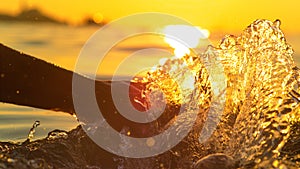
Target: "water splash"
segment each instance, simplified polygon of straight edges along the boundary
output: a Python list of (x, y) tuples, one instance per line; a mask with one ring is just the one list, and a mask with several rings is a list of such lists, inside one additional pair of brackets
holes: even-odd
[(62, 130), (59, 130), (57, 129), (48, 133), (47, 140), (54, 140), (60, 138), (67, 139), (68, 137), (68, 135), (66, 131)]
[[(293, 50), (286, 40), (283, 33), (280, 29), (280, 21), (257, 20), (246, 28), (240, 36), (229, 35), (224, 37), (217, 47), (209, 46), (205, 52), (197, 55), (193, 53), (182, 58), (174, 58), (167, 60), (155, 70), (151, 72), (143, 79), (147, 84), (147, 90), (142, 91), (146, 98), (149, 93), (156, 95), (154, 91), (159, 90), (164, 92), (167, 103), (174, 106), (184, 106), (187, 110), (192, 109), (196, 106), (200, 106), (200, 112), (193, 128), (186, 138), (171, 150), (155, 157), (140, 159), (133, 159), (115, 156), (106, 152), (93, 143), (80, 127), (68, 132), (58, 130), (52, 133), (45, 139), (20, 145), (9, 143), (0, 143), (0, 166), (6, 167), (11, 166), (19, 168), (29, 168), (33, 166), (41, 166), (47, 168), (74, 168), (79, 167), (112, 168), (197, 168), (205, 166), (235, 168), (245, 169), (250, 168), (300, 168), (300, 108), (299, 104), (300, 98), (300, 77), (299, 70), (295, 65), (292, 58)], [(218, 59), (223, 63), (227, 84), (225, 109), (216, 129), (208, 140), (204, 142), (198, 142), (199, 135), (205, 121), (209, 118), (207, 113), (212, 104), (212, 86), (209, 73), (204, 64), (206, 59)], [(184, 131), (186, 124), (194, 120), (187, 117), (178, 121), (175, 116), (163, 129), (175, 124), (178, 133)], [(180, 89), (178, 84), (186, 83), (186, 77), (190, 78), (194, 76), (193, 85), (188, 84), (189, 87)], [(123, 133), (130, 134), (130, 130), (124, 129)], [(124, 143), (124, 152), (129, 144)], [(37, 126), (33, 125), (32, 134)]]
[[(204, 67), (205, 57), (216, 58), (222, 61), (227, 79), (226, 100), (226, 104), (221, 121), (218, 125), (218, 129), (213, 134), (210, 139), (206, 144), (213, 144), (212, 152), (223, 152), (235, 159), (239, 159), (240, 167), (274, 168), (285, 165), (285, 158), (280, 157), (280, 152), (289, 138), (291, 131), (291, 121), (299, 120), (299, 88), (294, 86), (299, 86), (299, 72), (295, 65), (292, 57), (293, 51), (290, 45), (286, 43), (286, 40), (283, 33), (280, 29), (280, 21), (257, 20), (252, 24), (248, 26), (240, 36), (226, 35), (217, 47), (210, 47), (203, 53), (196, 56), (192, 55), (186, 56), (182, 59), (172, 59), (167, 61), (155, 71), (148, 74), (149, 85), (147, 90), (157, 90), (157, 87), (164, 92), (169, 103), (189, 106), (196, 102), (204, 109), (208, 109), (211, 105), (210, 100), (213, 94), (210, 92), (211, 86), (208, 74)], [(196, 78), (194, 95), (181, 98), (185, 91), (179, 91), (177, 83), (183, 83), (186, 76), (185, 66), (187, 66), (196, 73)], [(194, 140), (190, 140), (193, 148), (199, 146)], [(208, 115), (204, 113), (202, 118), (200, 124)], [(179, 126), (179, 131), (185, 126)]]
[(35, 133), (35, 129), (40, 125), (40, 121), (35, 121), (33, 125), (28, 134), (27, 141), (31, 141), (33, 138)]

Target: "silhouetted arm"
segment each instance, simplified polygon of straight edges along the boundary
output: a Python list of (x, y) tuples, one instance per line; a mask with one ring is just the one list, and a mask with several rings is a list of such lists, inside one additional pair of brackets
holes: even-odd
[[(71, 114), (76, 114), (73, 103), (72, 92), (72, 76), (74, 75), (79, 77), (80, 81), (83, 80), (87, 87), (94, 83), (95, 83), (95, 93), (98, 105), (103, 115), (115, 130), (121, 131), (124, 126), (130, 129), (133, 129), (132, 136), (139, 137), (151, 136), (158, 132), (153, 126), (165, 125), (171, 119), (176, 115), (180, 107), (177, 106), (167, 105), (165, 112), (156, 120), (152, 122), (143, 124), (133, 122), (123, 117), (118, 111), (112, 98), (110, 82), (108, 81), (94, 81), (67, 70), (54, 65), (42, 60), (22, 53), (0, 44), (0, 101), (3, 102), (16, 104), (57, 111), (62, 111)], [(146, 87), (144, 83), (131, 83), (131, 86), (135, 86), (129, 93), (131, 101), (135, 98), (135, 96), (140, 94), (141, 90)], [(116, 82), (122, 85), (127, 85), (131, 82), (125, 82)], [(133, 102), (132, 102), (132, 104), (138, 104)]]
[(66, 112), (73, 114), (74, 112), (72, 97), (72, 80), (73, 72), (59, 67), (42, 60), (22, 53), (0, 44), (0, 101), (3, 102), (40, 108)]

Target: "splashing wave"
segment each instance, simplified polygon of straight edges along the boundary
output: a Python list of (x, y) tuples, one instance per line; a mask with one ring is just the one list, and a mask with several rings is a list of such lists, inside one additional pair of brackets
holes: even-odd
[[(141, 159), (134, 159), (115, 156), (103, 150), (91, 141), (80, 127), (68, 132), (58, 130), (51, 132), (47, 138), (32, 142), (26, 142), (19, 144), (8, 143), (4, 142), (0, 143), (0, 168), (78, 168), (82, 167), (89, 168), (218, 168), (219, 166), (229, 168), (300, 168), (300, 162), (300, 110), (299, 106), (300, 92), (299, 86), (300, 82), (299, 70), (295, 65), (292, 57), (293, 51), (291, 46), (287, 44), (284, 35), (280, 29), (280, 21), (257, 20), (246, 28), (242, 34), (236, 37), (232, 35), (226, 36), (217, 47), (210, 46), (204, 53), (197, 55), (192, 54), (179, 59), (168, 60), (154, 71), (149, 73), (143, 80), (148, 82), (146, 96), (148, 91), (163, 90), (169, 104), (184, 105), (187, 109), (191, 109), (195, 106), (201, 106), (194, 128), (183, 141), (169, 151), (157, 156)], [(206, 114), (211, 106), (212, 89), (207, 68), (204, 64), (206, 59), (216, 59), (222, 61), (227, 83), (226, 94), (226, 103), (221, 118), (217, 122), (212, 119), (209, 123), (219, 123), (209, 139), (203, 142), (199, 142), (200, 132), (204, 126), (204, 122), (214, 115)], [(180, 93), (185, 91), (179, 91), (177, 83), (184, 83), (187, 76), (183, 70), (183, 66), (188, 66), (196, 76), (194, 82), (195, 88), (186, 88), (186, 90), (193, 90), (193, 94), (183, 97)], [(179, 134), (191, 120), (187, 117), (178, 121), (171, 120), (165, 127), (166, 128), (170, 125), (176, 125)], [(171, 70), (172, 74), (165, 74)], [(217, 105), (214, 109), (218, 112)], [(175, 81), (172, 77), (176, 77)]]

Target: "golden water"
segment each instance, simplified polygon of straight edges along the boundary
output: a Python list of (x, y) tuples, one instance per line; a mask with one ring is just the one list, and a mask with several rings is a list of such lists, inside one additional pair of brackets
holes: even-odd
[[(172, 149), (162, 154), (152, 157), (140, 159), (125, 158), (108, 153), (97, 146), (85, 133), (80, 127), (68, 132), (56, 130), (48, 134), (47, 138), (32, 142), (26, 142), (19, 144), (0, 142), (0, 167), (21, 168), (126, 168), (196, 168), (201, 166), (220, 168), (300, 168), (300, 113), (299, 107), (300, 91), (298, 87), (300, 83), (299, 69), (295, 66), (292, 56), (294, 51), (287, 42), (280, 28), (280, 21), (257, 20), (244, 30), (242, 34), (238, 36), (227, 35), (216, 47), (209, 46), (206, 51), (199, 54), (192, 53), (187, 57), (170, 59), (149, 73), (143, 80), (148, 82), (147, 90), (143, 92), (143, 97), (150, 103), (149, 107), (161, 106), (152, 100), (160, 102), (162, 98), (160, 93), (155, 91), (163, 91), (168, 104), (174, 106), (182, 106), (186, 111), (198, 109), (196, 122), (188, 136)], [(176, 126), (177, 134), (184, 132), (187, 125), (194, 122), (188, 114), (182, 118), (175, 116), (163, 129), (172, 125)], [(212, 135), (207, 139), (203, 139), (202, 132), (207, 133), (213, 129)], [(226, 87), (222, 88), (220, 81), (225, 81)], [(217, 124), (216, 128), (209, 128)], [(213, 101), (225, 104), (217, 104)]]
[[(224, 37), (217, 47), (209, 46), (206, 51), (198, 55), (191, 55), (178, 59), (176, 58), (168, 60), (164, 65), (158, 66), (154, 72), (150, 72), (144, 80), (150, 82), (148, 89), (145, 93), (157, 90), (161, 90), (166, 94), (165, 98), (169, 103), (181, 105), (186, 104), (195, 106), (194, 102), (204, 110), (208, 110), (211, 105), (211, 99), (214, 92), (210, 92), (211, 88), (211, 82), (207, 69), (219, 69), (216, 67), (210, 67), (204, 62), (208, 58), (212, 60), (220, 60), (222, 63), (227, 85), (225, 90), (226, 96), (226, 101), (220, 122), (210, 138), (206, 143), (190, 143), (192, 148), (194, 144), (198, 145), (203, 144), (212, 152), (223, 153), (236, 159), (239, 166), (247, 168), (277, 168), (294, 167), (300, 163), (289, 162), (288, 159), (299, 160), (299, 155), (282, 154), (281, 152), (291, 134), (291, 126), (299, 122), (300, 116), (299, 101), (300, 91), (298, 87), (300, 83), (299, 72), (292, 58), (293, 53), (293, 49), (287, 42), (283, 33), (280, 28), (280, 21), (257, 20), (246, 28), (241, 35), (237, 36), (229, 35)], [(179, 86), (187, 76), (187, 72), (193, 72), (195, 76), (194, 89), (193, 95), (188, 95)], [(195, 153), (199, 158), (203, 157), (203, 149)], [(199, 113), (203, 117), (201, 123), (207, 120), (207, 114)], [(191, 119), (184, 119), (190, 122)]]

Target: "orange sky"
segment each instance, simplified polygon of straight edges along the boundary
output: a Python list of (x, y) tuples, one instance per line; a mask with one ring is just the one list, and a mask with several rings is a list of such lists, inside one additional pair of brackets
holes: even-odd
[(3, 12), (14, 14), (18, 13), (20, 9), (20, 4), (26, 4), (31, 7), (37, 7), (43, 10), (44, 13), (54, 16), (58, 19), (66, 21), (75, 24), (80, 23), (85, 17), (94, 15), (96, 13), (101, 13), (107, 20), (111, 20), (135, 13), (140, 12), (162, 12), (172, 14), (183, 18), (196, 25), (212, 30), (221, 29), (222, 31), (241, 30), (247, 25), (257, 18), (263, 18), (273, 20), (278, 18), (282, 20), (283, 23), (282, 28), (287, 31), (292, 32), (300, 32), (300, 16), (298, 12), (300, 5), (300, 1), (296, 0), (287, 0), (283, 1), (279, 0), (253, 0), (249, 1), (235, 0), (147, 0), (108, 0), (104, 1), (98, 0), (33, 0), (5, 0), (0, 2), (0, 11)]
[[(294, 58), (299, 65), (300, 61), (300, 15), (298, 11), (300, 7), (300, 0), (253, 0), (249, 1), (235, 0), (105, 0), (30, 0), (2, 0), (0, 3), (0, 13), (16, 14), (25, 6), (32, 8), (37, 8), (47, 15), (54, 17), (62, 21), (66, 21), (73, 24), (79, 24), (87, 17), (91, 17), (96, 14), (102, 15), (106, 21), (117, 19), (132, 14), (142, 12), (159, 12), (171, 14), (182, 18), (190, 22), (194, 25), (207, 29), (211, 32), (211, 39), (221, 39), (226, 34), (233, 34), (237, 35), (256, 19), (267, 19), (272, 20), (279, 19), (283, 22), (281, 27), (283, 31), (287, 36), (288, 41), (293, 47), (295, 51)], [(73, 68), (74, 58), (73, 62), (69, 60), (64, 61), (50, 60), (53, 62), (69, 69)], [(39, 56), (43, 56), (42, 54), (31, 52)], [(48, 60), (50, 58), (42, 58)], [(115, 64), (115, 62), (110, 62)]]

